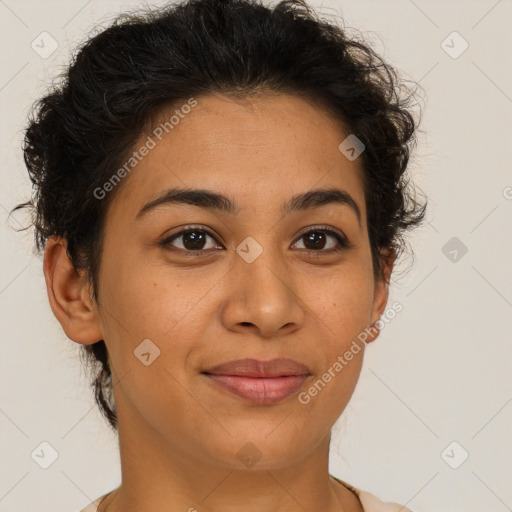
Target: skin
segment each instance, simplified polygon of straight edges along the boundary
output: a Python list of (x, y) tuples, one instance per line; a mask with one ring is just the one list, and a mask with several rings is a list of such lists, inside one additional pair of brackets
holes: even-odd
[[(351, 398), (363, 363), (364, 347), (306, 406), (294, 395), (274, 405), (255, 405), (213, 385), (201, 372), (218, 363), (248, 357), (265, 360), (285, 356), (306, 364), (313, 374), (301, 390), (309, 388), (350, 346), (354, 338), (384, 313), (394, 257), (386, 259), (384, 279), (375, 281), (373, 277), (360, 158), (350, 162), (337, 148), (350, 132), (320, 107), (297, 96), (268, 94), (245, 102), (217, 94), (197, 98), (198, 104), (125, 178), (108, 209), (99, 281), (99, 304), (93, 303), (84, 273), (76, 271), (65, 254), (66, 240), (52, 237), (46, 245), (44, 271), (50, 304), (69, 339), (84, 345), (104, 339), (110, 356), (119, 426), (122, 484), (102, 502), (100, 511), (117, 512), (168, 510), (224, 512), (339, 511), (362, 511), (361, 503), (353, 493), (328, 475), (330, 431)], [(241, 207), (236, 216), (191, 205), (166, 205), (149, 211), (139, 220), (134, 220), (141, 207), (173, 186), (208, 189), (229, 196)], [(333, 187), (349, 192), (361, 210), (361, 224), (350, 207), (334, 203), (281, 216), (281, 205), (295, 195), (315, 189)], [(167, 249), (156, 244), (188, 225), (209, 230), (216, 238), (206, 237), (204, 248), (212, 254), (183, 256), (194, 244), (181, 235)], [(346, 235), (352, 247), (329, 253), (339, 242), (329, 234), (316, 250), (302, 235), (322, 224)], [(147, 367), (133, 354), (138, 345), (148, 337), (160, 349), (160, 355)], [(263, 247), (263, 253), (249, 264), (234, 251), (250, 235)], [(261, 453), (261, 459), (250, 469), (236, 455), (247, 442)], [(366, 343), (379, 336), (377, 330)]]

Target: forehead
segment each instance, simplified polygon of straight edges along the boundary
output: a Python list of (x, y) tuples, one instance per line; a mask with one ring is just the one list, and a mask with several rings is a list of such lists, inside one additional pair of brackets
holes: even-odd
[(364, 217), (365, 212), (361, 159), (349, 160), (337, 149), (349, 133), (342, 124), (319, 105), (294, 95), (271, 94), (248, 100), (238, 100), (219, 94), (195, 97), (195, 106), (188, 108), (183, 107), (194, 103), (185, 101), (161, 112), (154, 118), (152, 128), (141, 135), (133, 150), (138, 151), (143, 146), (151, 147), (137, 162), (124, 179), (113, 203), (134, 219), (142, 205), (171, 187), (204, 188), (220, 192), (227, 196), (236, 198), (241, 207), (256, 207), (264, 196), (266, 205), (281, 203), (295, 194), (319, 187), (338, 187), (348, 191), (357, 202)]

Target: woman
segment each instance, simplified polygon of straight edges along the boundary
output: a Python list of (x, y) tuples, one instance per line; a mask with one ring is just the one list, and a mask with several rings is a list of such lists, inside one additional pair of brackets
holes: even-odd
[(87, 361), (98, 366), (93, 382), (97, 402), (110, 426), (119, 433), (122, 485), (85, 508), (86, 512), (179, 511), (407, 511), (328, 474), (330, 430), (349, 402), (359, 377), (366, 345), (378, 337), (381, 316), (386, 314), (390, 276), (404, 245), (403, 233), (423, 220), (425, 209), (407, 187), (406, 169), (417, 126), (395, 72), (363, 41), (350, 40), (342, 29), (322, 20), (301, 0), (284, 1), (272, 8), (245, 0), (192, 0), (124, 17), (86, 43), (75, 56), (62, 83), (38, 102), (25, 134), (24, 157), (35, 191), (33, 200), (18, 206), (34, 208), (37, 248), (45, 251), (44, 270), (50, 306), (69, 338), (82, 345)]

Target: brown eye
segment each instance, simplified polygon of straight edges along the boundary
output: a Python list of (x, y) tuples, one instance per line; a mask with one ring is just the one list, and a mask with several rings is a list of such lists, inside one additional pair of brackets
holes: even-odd
[(299, 249), (316, 252), (325, 252), (329, 253), (338, 251), (344, 248), (351, 247), (347, 239), (334, 231), (325, 229), (314, 229), (302, 234), (299, 240), (303, 241), (303, 247), (299, 247)]
[[(214, 236), (204, 229), (194, 228), (185, 228), (160, 242), (160, 245), (167, 249), (181, 251), (185, 253), (192, 253), (195, 255), (204, 254), (217, 247)], [(209, 237), (215, 243), (210, 242), (210, 247), (207, 247)]]

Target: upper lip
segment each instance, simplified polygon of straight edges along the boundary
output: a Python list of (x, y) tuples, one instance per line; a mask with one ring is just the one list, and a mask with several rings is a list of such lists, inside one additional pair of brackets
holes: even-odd
[(218, 375), (225, 375), (240, 376), (258, 378), (273, 378), (283, 376), (288, 376), (307, 375), (311, 374), (309, 368), (303, 364), (288, 358), (276, 358), (271, 360), (265, 361), (247, 358), (243, 359), (235, 360), (220, 364), (206, 370), (203, 373)]

